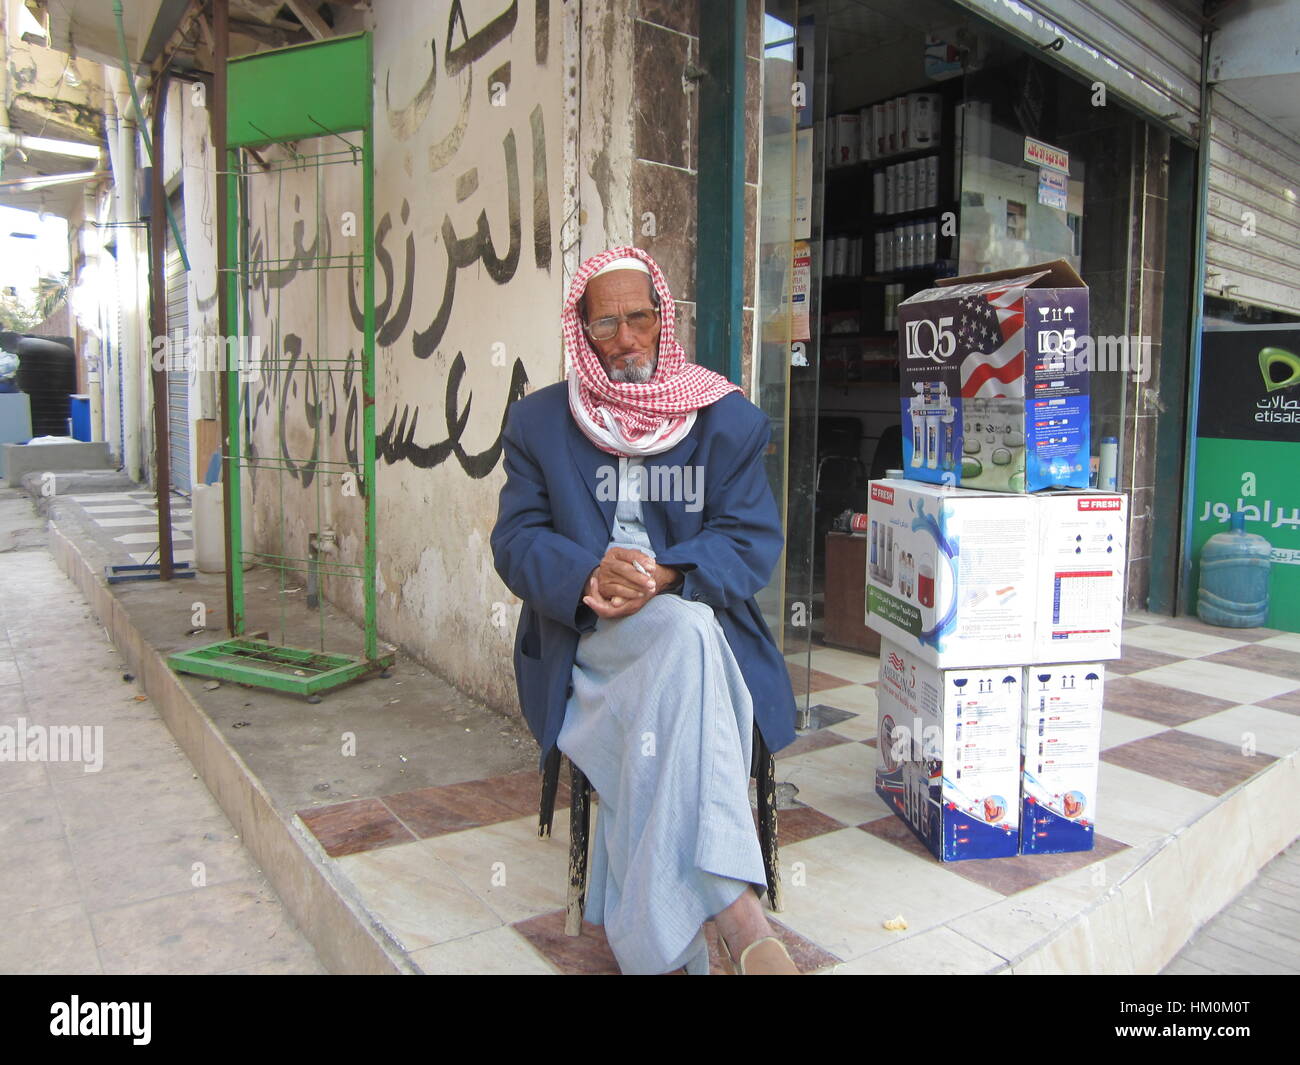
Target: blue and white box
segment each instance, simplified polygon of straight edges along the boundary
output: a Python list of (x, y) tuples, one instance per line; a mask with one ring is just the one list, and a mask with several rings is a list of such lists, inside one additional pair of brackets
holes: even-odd
[(1089, 851), (1094, 847), (1105, 670), (1100, 662), (1025, 667), (1024, 704), (1021, 731), (1021, 773), (1020, 853), (1028, 855)]
[(882, 640), (878, 688), (877, 793), (940, 861), (1014, 856), (1020, 847), (1020, 726), (1023, 678), (1022, 667), (940, 670), (894, 644)]
[(1090, 475), (1090, 423), (1089, 362), (1075, 355), (1092, 342), (1089, 332), (1089, 289), (1067, 261), (1058, 260), (1036, 265), (945, 279), (905, 300), (898, 307), (904, 472), (907, 478), (930, 483), (1001, 492), (1036, 492), (1048, 488), (1087, 487)]

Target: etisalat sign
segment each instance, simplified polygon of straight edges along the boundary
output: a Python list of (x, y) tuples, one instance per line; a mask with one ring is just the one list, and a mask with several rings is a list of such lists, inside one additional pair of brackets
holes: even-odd
[(1194, 598), (1199, 574), (1200, 551), (1212, 535), (1229, 530), (1232, 514), (1242, 512), (1247, 532), (1263, 536), (1272, 545), (1269, 627), (1300, 632), (1300, 436), (1300, 326), (1237, 326), (1207, 329), (1203, 338), (1197, 426), (1197, 452), (1192, 545)]

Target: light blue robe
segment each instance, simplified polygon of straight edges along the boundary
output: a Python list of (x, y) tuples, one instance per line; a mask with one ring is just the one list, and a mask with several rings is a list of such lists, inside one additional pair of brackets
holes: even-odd
[[(559, 747), (585, 773), (599, 797), (589, 873), (585, 919), (601, 925), (624, 974), (655, 974), (686, 967), (691, 974), (708, 973), (708, 952), (701, 925), (734, 902), (749, 883), (765, 888), (765, 872), (748, 796), (754, 707), (742, 674), (711, 607), (668, 593), (654, 596), (639, 612), (621, 619), (603, 619), (579, 640)], [(636, 547), (653, 557), (634, 482), (641, 459), (631, 459), (623, 469), (610, 546)]]

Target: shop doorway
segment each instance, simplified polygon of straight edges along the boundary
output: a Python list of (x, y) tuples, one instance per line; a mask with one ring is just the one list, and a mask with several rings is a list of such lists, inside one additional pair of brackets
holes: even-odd
[[(820, 647), (876, 655), (879, 640), (863, 623), (866, 537), (853, 535), (851, 515), (866, 510), (867, 482), (902, 466), (904, 420), (899, 387), (896, 305), (944, 276), (977, 273), (1060, 258), (1068, 260), (1092, 289), (1093, 333), (1123, 338), (1142, 334), (1130, 296), (1134, 263), (1141, 270), (1143, 249), (1134, 239), (1131, 207), (1146, 160), (1144, 122), (1112, 102), (1098, 105), (1089, 86), (1063, 73), (947, 0), (766, 0), (758, 253), (758, 399), (777, 427), (770, 479), (786, 513), (786, 562), (761, 602), (791, 664), (814, 669)], [(1092, 376), (1092, 457), (1103, 480), (1125, 464), (1123, 428), (1134, 377), (1118, 368)]]

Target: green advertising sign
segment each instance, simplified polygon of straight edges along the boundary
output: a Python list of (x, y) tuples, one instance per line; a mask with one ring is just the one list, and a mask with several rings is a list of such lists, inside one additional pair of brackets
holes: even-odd
[(867, 590), (868, 598), (868, 612), (882, 617), (898, 627), (914, 636), (919, 636), (922, 630), (922, 615), (918, 608), (871, 585)]
[(1195, 602), (1202, 548), (1212, 535), (1228, 531), (1232, 513), (1244, 513), (1246, 531), (1264, 537), (1272, 547), (1269, 627), (1300, 633), (1300, 326), (1240, 326), (1206, 330), (1203, 338), (1192, 541), (1193, 575), (1192, 597)]

